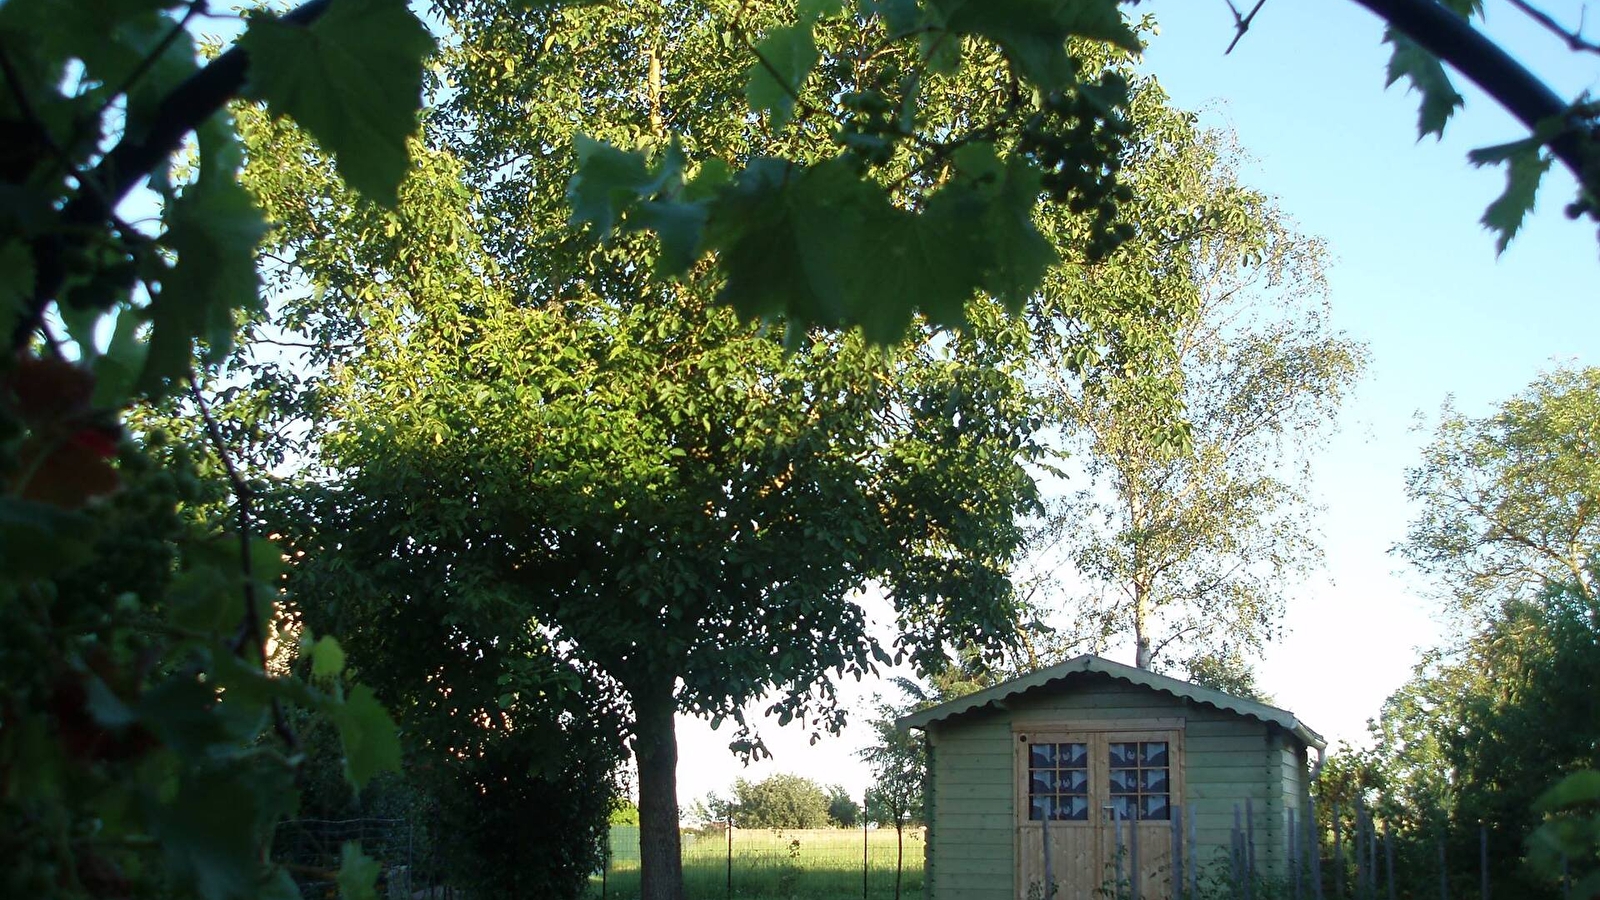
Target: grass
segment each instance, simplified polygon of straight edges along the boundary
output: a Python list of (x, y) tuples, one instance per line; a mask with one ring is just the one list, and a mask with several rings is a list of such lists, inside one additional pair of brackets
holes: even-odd
[[(863, 856), (866, 861), (866, 900), (892, 900), (895, 891), (896, 837), (894, 830), (876, 829), (864, 833), (860, 830), (832, 829), (775, 830), (734, 829), (731, 859), (731, 895), (742, 900), (850, 900), (863, 897)], [(729, 897), (730, 859), (727, 834), (720, 830), (683, 833), (683, 864), (687, 900), (712, 900)], [(628, 900), (639, 897), (639, 848), (637, 827), (615, 826), (611, 832), (611, 857), (604, 879), (593, 877), (594, 896), (600, 897), (603, 889), (606, 900)], [(924, 841), (921, 829), (906, 829), (900, 894), (904, 898), (919, 896), (922, 890)]]

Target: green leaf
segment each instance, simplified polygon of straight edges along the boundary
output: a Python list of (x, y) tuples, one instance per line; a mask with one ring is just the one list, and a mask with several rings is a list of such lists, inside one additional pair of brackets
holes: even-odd
[(1137, 35), (1124, 19), (1117, 0), (932, 0), (926, 5), (943, 27), (954, 33), (985, 38), (1000, 46), (1022, 76), (1048, 92), (1072, 84), (1076, 75), (1065, 44), (1070, 37), (1107, 42), (1136, 54), (1143, 49)]
[(273, 870), (260, 890), (256, 900), (303, 900), (303, 896), (299, 888), (287, 870), (281, 867)]
[(576, 169), (568, 184), (567, 194), (572, 210), (570, 221), (573, 225), (592, 224), (602, 235), (610, 232), (625, 211), (637, 202), (655, 180), (650, 173), (646, 155), (642, 150), (625, 151), (605, 142), (598, 141), (580, 133), (574, 136), (574, 148), (577, 161)]
[(380, 869), (377, 861), (365, 855), (359, 842), (355, 841), (348, 841), (342, 846), (341, 861), (337, 882), (342, 900), (377, 900), (376, 884)]
[(1386, 86), (1392, 85), (1402, 77), (1408, 78), (1413, 88), (1422, 95), (1418, 123), (1419, 139), (1431, 133), (1441, 137), (1447, 121), (1465, 101), (1454, 88), (1439, 59), (1396, 29), (1388, 28), (1383, 39), (1394, 47), (1388, 66)]
[(896, 37), (909, 33), (921, 23), (922, 15), (916, 0), (860, 0), (858, 7), (863, 17), (881, 16), (890, 37)]
[(1554, 158), (1543, 153), (1541, 145), (1535, 140), (1531, 139), (1473, 151), (1468, 157), (1476, 166), (1504, 163), (1507, 173), (1507, 185), (1503, 193), (1489, 205), (1480, 221), (1486, 227), (1498, 235), (1496, 243), (1497, 253), (1502, 253), (1519, 230), (1527, 214), (1535, 205), (1539, 185), (1552, 164)]
[(755, 47), (758, 58), (747, 71), (746, 96), (753, 111), (769, 113), (773, 130), (780, 130), (788, 123), (803, 85), (819, 58), (811, 27), (807, 23), (772, 29)]
[(297, 25), (264, 16), (254, 18), (238, 43), (250, 56), (248, 97), (265, 101), (272, 113), (292, 118), (334, 155), (341, 176), (352, 187), (375, 202), (391, 208), (398, 203), (398, 188), (409, 166), (407, 139), (417, 130), (424, 61), (434, 48), (432, 37), (403, 0), (336, 0), (325, 14), (308, 25)]
[(174, 579), (168, 591), (168, 615), (173, 625), (190, 630), (206, 632), (224, 632), (238, 626), (244, 611), (243, 595), (235, 577), (235, 571), (209, 565), (199, 565), (183, 572)]
[(35, 275), (32, 253), (28, 245), (22, 240), (13, 240), (0, 247), (0, 335), (11, 335), (33, 295)]
[(325, 635), (316, 641), (311, 648), (310, 654), (312, 661), (312, 676), (320, 678), (335, 678), (343, 671), (346, 659), (345, 654), (338, 642), (331, 636)]
[(152, 817), (153, 830), (167, 856), (168, 864), (181, 881), (193, 884), (198, 894), (207, 900), (231, 900), (255, 897), (260, 867), (254, 827), (259, 798), (239, 779), (218, 771), (183, 780), (173, 801), (157, 809)]
[(649, 229), (656, 232), (661, 242), (661, 253), (656, 266), (658, 276), (667, 277), (679, 276), (688, 271), (700, 254), (701, 238), (708, 213), (706, 204), (664, 200), (647, 202), (640, 205), (630, 217), (630, 229)]
[(1600, 803), (1600, 771), (1592, 770), (1579, 770), (1568, 775), (1541, 794), (1534, 804), (1535, 810), (1541, 812), (1552, 812), (1581, 805)]
[(93, 555), (90, 539), (92, 520), (86, 516), (44, 503), (9, 497), (0, 497), (0, 570), (16, 581), (53, 574), (88, 561)]
[(799, 0), (797, 7), (797, 15), (800, 21), (809, 23), (839, 15), (845, 9), (845, 0)]
[(347, 700), (335, 712), (333, 717), (338, 727), (344, 748), (346, 777), (359, 791), (377, 772), (398, 770), (400, 764), (401, 749), (394, 722), (378, 701), (370, 688), (364, 685), (356, 685), (351, 691)]
[(198, 130), (201, 164), (198, 178), (171, 205), (161, 243), (178, 256), (149, 309), (152, 332), (139, 387), (155, 391), (163, 380), (183, 375), (190, 367), (193, 339), (205, 338), (210, 361), (220, 360), (231, 347), (234, 328), (233, 310), (254, 308), (258, 302), (258, 282), (253, 251), (267, 227), (251, 195), (235, 180), (241, 152), (229, 119), (219, 113)]

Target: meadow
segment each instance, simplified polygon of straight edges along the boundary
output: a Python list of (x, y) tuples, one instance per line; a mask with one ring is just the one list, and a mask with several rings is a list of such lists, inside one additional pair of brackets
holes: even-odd
[[(686, 831), (683, 836), (684, 883), (687, 900), (708, 900), (731, 897), (746, 900), (786, 900), (802, 896), (808, 900), (894, 900), (896, 873), (896, 832), (884, 829), (734, 829), (731, 842), (725, 830)], [(637, 826), (614, 826), (611, 831), (610, 855), (604, 875), (592, 878), (593, 896), (614, 900), (630, 900), (639, 896), (639, 847)], [(919, 896), (923, 887), (924, 838), (922, 829), (907, 829), (904, 834), (904, 859), (900, 874), (900, 896)]]

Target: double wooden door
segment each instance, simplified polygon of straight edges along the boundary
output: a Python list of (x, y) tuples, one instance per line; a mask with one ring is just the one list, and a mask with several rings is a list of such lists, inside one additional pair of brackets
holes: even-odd
[(1017, 746), (1018, 900), (1087, 900), (1112, 897), (1149, 899), (1170, 897), (1172, 805), (1181, 798), (1181, 732), (1174, 728), (1132, 730), (1038, 729), (1019, 733)]

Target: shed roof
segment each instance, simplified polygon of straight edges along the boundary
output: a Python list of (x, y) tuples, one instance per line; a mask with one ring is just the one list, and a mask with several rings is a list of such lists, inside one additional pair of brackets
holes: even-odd
[(1084, 673), (1099, 674), (1278, 726), (1292, 733), (1307, 745), (1318, 750), (1326, 748), (1326, 740), (1286, 710), (1089, 654), (1085, 654), (1041, 670), (900, 718), (897, 723), (902, 728), (925, 728), (931, 724), (993, 705), (1003, 704), (1005, 700), (1034, 690), (1046, 690), (1072, 676)]

